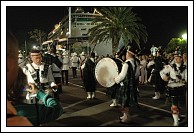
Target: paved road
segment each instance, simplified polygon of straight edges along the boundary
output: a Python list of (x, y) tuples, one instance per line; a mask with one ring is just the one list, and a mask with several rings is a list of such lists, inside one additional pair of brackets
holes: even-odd
[[(86, 93), (83, 88), (83, 84), (80, 78), (78, 70), (78, 78), (72, 78), (70, 70), (69, 72), (70, 76), (69, 78), (69, 82), (68, 86), (63, 86), (63, 92), (60, 97), (61, 103), (64, 109), (64, 113), (61, 117), (54, 121), (49, 123), (44, 124), (41, 126), (66, 127), (172, 127), (173, 120), (171, 114), (170, 109), (170, 105), (165, 100), (165, 98), (158, 100), (153, 100), (152, 97), (154, 93), (153, 87), (148, 85), (142, 85), (139, 87), (140, 93), (139, 101), (140, 109), (133, 109), (132, 118), (133, 118), (132, 123), (128, 124), (124, 124), (120, 123), (119, 118), (122, 114), (120, 112), (120, 107), (110, 107), (111, 102), (111, 98), (106, 95), (106, 89), (98, 84), (96, 94), (96, 98), (91, 100), (86, 100)], [(186, 117), (186, 108), (185, 101), (184, 98), (181, 104), (182, 108), (182, 120), (180, 126), (184, 127), (188, 127), (188, 123)]]

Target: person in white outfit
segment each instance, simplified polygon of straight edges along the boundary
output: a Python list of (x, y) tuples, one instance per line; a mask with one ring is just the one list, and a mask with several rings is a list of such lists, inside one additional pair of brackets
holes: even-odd
[(174, 58), (175, 56), (175, 63), (171, 65), (166, 65), (163, 70), (160, 71), (160, 75), (161, 77), (164, 81), (168, 82), (167, 87), (167, 95), (170, 100), (172, 104), (171, 106), (172, 116), (174, 120), (173, 126), (179, 126), (179, 120), (180, 108), (181, 108), (179, 103), (181, 99), (181, 97), (185, 97), (186, 96), (187, 88), (187, 68), (183, 63), (182, 59), (182, 55), (179, 53), (175, 53)]
[(77, 78), (77, 68), (79, 64), (78, 63), (79, 59), (76, 52), (74, 52), (73, 55), (70, 60), (71, 60), (71, 64), (72, 70), (73, 78)]
[(62, 55), (63, 55), (63, 60), (62, 73), (62, 82), (64, 85), (64, 75), (65, 73), (65, 77), (66, 85), (68, 85), (68, 74), (70, 63), (70, 59), (67, 52), (65, 50)]
[[(57, 88), (57, 84), (56, 86), (54, 78), (52, 74), (51, 66), (49, 66), (47, 73), (44, 73), (45, 69), (45, 63), (42, 62), (42, 58), (41, 54), (39, 50), (32, 50), (30, 54), (31, 60), (33, 61), (32, 63), (28, 63), (23, 69), (24, 74), (26, 74), (28, 83), (30, 83), (34, 84), (39, 88), (45, 92), (51, 94), (51, 93), (48, 88), (50, 87), (53, 88)], [(30, 104), (31, 102), (30, 98), (31, 99), (33, 99), (33, 102), (36, 102), (35, 99), (36, 96), (29, 94), (28, 93), (27, 98)]]

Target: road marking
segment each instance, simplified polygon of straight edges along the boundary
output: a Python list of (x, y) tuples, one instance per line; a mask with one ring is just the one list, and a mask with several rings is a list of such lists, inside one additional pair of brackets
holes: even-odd
[(77, 102), (68, 106), (62, 108), (65, 109), (66, 109), (77, 105), (86, 101), (88, 100), (83, 100), (78, 102)]
[(145, 106), (149, 108), (155, 109), (158, 110), (172, 114), (171, 113), (171, 111), (166, 111), (168, 110), (163, 109), (153, 106), (142, 103), (139, 102), (140, 105)]
[[(150, 108), (157, 110), (164, 111), (162, 112), (170, 113), (171, 115), (171, 111), (170, 111), (163, 109), (153, 106), (142, 103), (139, 102), (140, 105)], [(79, 85), (69, 82), (67, 82), (73, 85), (78, 87), (83, 88), (83, 86)], [(95, 91), (102, 94), (107, 94), (105, 92), (99, 91)], [(76, 104), (77, 104), (77, 103), (76, 102)]]
[(79, 85), (69, 82), (68, 83), (78, 87), (82, 88), (84, 87)]
[[(68, 118), (68, 117), (83, 116), (90, 116), (95, 115), (100, 113), (111, 109), (112, 108), (108, 108), (108, 106), (110, 102), (111, 101), (108, 101), (100, 104), (96, 104), (98, 105), (88, 107), (84, 109), (79, 110), (70, 114), (66, 114), (66, 113), (61, 115), (58, 119), (58, 120), (61, 119)], [(81, 102), (83, 102), (82, 100)]]

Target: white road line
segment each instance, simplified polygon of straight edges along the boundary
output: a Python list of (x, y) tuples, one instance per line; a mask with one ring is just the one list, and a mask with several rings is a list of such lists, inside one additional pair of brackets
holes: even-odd
[(78, 102), (77, 102), (68, 106), (62, 108), (65, 109), (66, 109), (74, 106), (84, 102), (88, 100), (83, 100)]
[[(171, 111), (168, 111), (169, 110), (162, 109), (154, 106), (149, 105), (142, 103), (139, 102), (140, 105), (144, 106), (149, 108), (156, 109), (156, 110), (159, 110), (167, 113), (170, 113), (171, 114)], [(67, 82), (75, 86), (80, 87), (80, 88), (83, 88), (83, 86), (72, 83), (71, 82)], [(105, 92), (102, 92), (102, 91), (95, 91), (102, 94), (107, 94)], [(76, 104), (79, 104), (79, 102), (78, 103), (76, 103), (73, 105), (72, 106), (76, 105)], [(85, 101), (85, 100), (84, 101), (80, 101), (80, 103)], [(67, 108), (66, 106), (65, 108)], [(71, 105), (70, 105), (71, 106)]]
[(79, 85), (69, 82), (68, 83), (78, 87), (82, 88), (84, 87)]
[(139, 102), (140, 105), (148, 107), (154, 109), (158, 110), (172, 114), (171, 113), (171, 111), (166, 111), (168, 110), (163, 109), (153, 106), (142, 103)]

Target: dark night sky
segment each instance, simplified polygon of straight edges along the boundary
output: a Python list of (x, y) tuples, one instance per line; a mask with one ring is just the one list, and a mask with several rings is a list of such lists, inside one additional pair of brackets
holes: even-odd
[[(149, 37), (148, 35), (148, 40), (147, 45), (151, 45), (154, 44), (157, 46), (164, 44), (166, 44), (171, 40), (169, 39), (174, 38), (181, 37), (182, 34), (187, 31), (188, 19), (188, 7), (186, 6), (135, 6), (132, 11), (138, 15), (141, 19), (142, 17), (142, 22), (146, 27)], [(18, 6), (14, 7), (14, 6), (11, 7), (7, 6), (6, 9), (6, 20), (7, 28), (9, 28), (13, 30), (16, 34), (21, 34), (22, 31), (31, 31), (31, 30), (36, 28), (41, 29), (48, 33), (53, 29), (55, 24), (56, 24), (66, 15), (68, 15), (67, 8), (69, 7), (61, 6), (47, 6), (41, 7), (31, 6)], [(84, 7), (86, 12), (87, 11), (94, 11), (89, 7)], [(75, 8), (74, 6), (71, 11), (74, 11), (73, 8)]]

